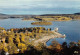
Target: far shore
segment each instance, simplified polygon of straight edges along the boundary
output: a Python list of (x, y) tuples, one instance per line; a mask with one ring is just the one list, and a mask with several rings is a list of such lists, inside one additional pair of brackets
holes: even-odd
[(73, 19), (71, 18), (60, 16), (51, 16), (49, 19), (49, 16), (45, 17), (46, 16), (41, 16), (37, 17), (37, 16), (33, 18), (27, 18), (21, 19), (25, 21), (25, 20), (28, 21), (32, 20), (33, 21), (69, 21)]
[[(72, 19), (70, 20), (54, 20), (48, 22), (57, 21), (71, 21)], [(38, 21), (36, 20), (22, 20), (25, 21)], [(74, 19), (72, 20), (80, 20), (80, 19)]]

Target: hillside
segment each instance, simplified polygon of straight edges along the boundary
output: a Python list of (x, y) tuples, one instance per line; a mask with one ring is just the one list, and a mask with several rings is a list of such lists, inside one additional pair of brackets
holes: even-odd
[(73, 14), (80, 15), (80, 11), (79, 13), (75, 13)]
[(8, 18), (8, 15), (0, 13), (0, 19), (4, 19)]
[(29, 18), (40, 17), (44, 17), (42, 16), (47, 17), (45, 16), (52, 18), (49, 16), (61, 16), (70, 18), (75, 19), (80, 19), (80, 13), (68, 14), (49, 14), (37, 15), (9, 15), (0, 13), (0, 19), (13, 18)]

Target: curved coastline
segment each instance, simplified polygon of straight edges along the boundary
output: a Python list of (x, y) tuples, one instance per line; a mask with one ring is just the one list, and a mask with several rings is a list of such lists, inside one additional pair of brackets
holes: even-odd
[(37, 44), (42, 43), (47, 47), (46, 43), (51, 39), (56, 38), (62, 38), (66, 37), (66, 36), (54, 31), (51, 31), (55, 33), (55, 34), (48, 36), (44, 36), (44, 37), (34, 41), (34, 46), (39, 45)]

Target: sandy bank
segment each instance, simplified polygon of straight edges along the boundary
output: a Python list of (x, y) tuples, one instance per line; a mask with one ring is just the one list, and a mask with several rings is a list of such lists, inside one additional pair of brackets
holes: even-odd
[(54, 34), (47, 36), (45, 36), (39, 39), (34, 41), (34, 46), (35, 46), (39, 43), (43, 43), (45, 45), (47, 44), (45, 43), (51, 39), (56, 38), (64, 38), (65, 36), (57, 32), (52, 31), (54, 32)]

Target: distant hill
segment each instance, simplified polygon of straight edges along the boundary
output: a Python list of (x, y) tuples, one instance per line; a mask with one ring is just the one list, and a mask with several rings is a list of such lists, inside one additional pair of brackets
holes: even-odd
[(80, 11), (79, 13), (73, 13), (79, 15), (80, 15)]
[(4, 14), (0, 13), (0, 15), (7, 15), (5, 14)]
[(29, 18), (27, 17), (31, 18), (29, 17), (41, 16), (61, 16), (68, 17), (74, 19), (80, 19), (80, 11), (79, 13), (69, 14), (48, 14), (36, 15), (25, 15), (27, 14), (23, 15), (14, 15), (16, 14), (12, 15), (0, 13), (0, 19), (4, 19), (11, 18)]
[(76, 13), (70, 14), (44, 14), (39, 16), (59, 16), (70, 15), (80, 15), (80, 12)]
[(7, 19), (8, 17), (8, 15), (0, 13), (0, 19)]
[(57, 14), (44, 14), (42, 15), (39, 16), (50, 16), (59, 15)]

